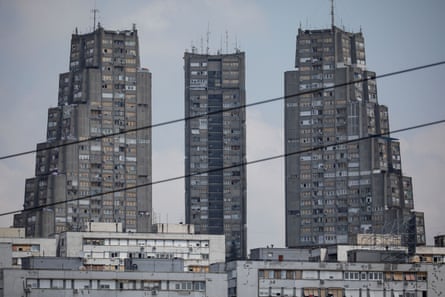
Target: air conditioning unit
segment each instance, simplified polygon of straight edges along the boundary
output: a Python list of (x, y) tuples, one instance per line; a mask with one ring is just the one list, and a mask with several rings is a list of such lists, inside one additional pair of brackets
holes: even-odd
[(154, 290), (150, 293), (153, 295), (157, 295), (158, 294), (157, 290)]
[(79, 292), (79, 290), (77, 289), (73, 289), (73, 294), (78, 294)]

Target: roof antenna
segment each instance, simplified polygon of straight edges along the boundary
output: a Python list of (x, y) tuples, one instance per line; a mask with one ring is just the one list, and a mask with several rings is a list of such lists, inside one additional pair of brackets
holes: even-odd
[(228, 38), (229, 38), (228, 34), (228, 30), (226, 30), (225, 33), (225, 50), (227, 55), (229, 53), (228, 44)]
[(97, 30), (96, 29), (96, 14), (100, 11), (96, 8), (92, 9), (91, 11), (93, 14), (93, 31)]
[(194, 55), (197, 51), (197, 50), (195, 46), (193, 41), (191, 41), (191, 51)]
[(335, 24), (334, 23), (334, 0), (331, 0), (331, 25), (333, 29), (334, 27)]
[(238, 52), (238, 43), (237, 36), (235, 36), (235, 52)]
[(200, 53), (203, 54), (204, 53), (203, 50), (203, 38), (201, 35), (200, 42)]
[(210, 25), (208, 22), (208, 26), (206, 36), (206, 54), (209, 55), (209, 45), (210, 29)]

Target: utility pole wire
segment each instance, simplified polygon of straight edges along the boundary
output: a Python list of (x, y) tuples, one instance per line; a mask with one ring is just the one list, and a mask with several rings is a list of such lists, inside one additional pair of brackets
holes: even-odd
[(445, 123), (445, 119), (430, 122), (408, 127), (382, 133), (367, 136), (351, 140), (333, 143), (333, 144), (322, 145), (302, 150), (258, 159), (251, 161), (243, 162), (228, 166), (202, 171), (185, 175), (178, 176), (147, 183), (137, 185), (120, 189), (116, 189), (104, 192), (89, 195), (57, 202), (50, 203), (21, 210), (18, 210), (0, 213), (0, 217), (3, 216), (10, 215), (22, 212), (27, 212), (34, 211), (45, 208), (58, 205), (92, 198), (123, 191), (136, 189), (142, 187), (150, 186), (196, 176), (225, 170), (259, 163), (287, 157), (292, 155), (296, 155), (324, 149), (334, 146), (347, 144), (375, 138), (385, 137), (391, 134), (399, 133), (407, 131)]
[(83, 143), (102, 139), (102, 138), (118, 136), (124, 134), (142, 130), (155, 128), (172, 124), (184, 121), (187, 121), (208, 116), (241, 109), (287, 99), (290, 98), (322, 91), (334, 88), (342, 87), (371, 80), (374, 80), (420, 70), (445, 64), (445, 61), (441, 61), (433, 63), (418, 66), (397, 71), (369, 77), (339, 84), (333, 86), (314, 89), (284, 96), (277, 97), (233, 107), (205, 113), (178, 119), (171, 120), (146, 126), (138, 127), (114, 133), (92, 137), (86, 139), (62, 143), (44, 148), (25, 151), (23, 152), (0, 156), (0, 160), (8, 159), (39, 152), (63, 147), (71, 145)]

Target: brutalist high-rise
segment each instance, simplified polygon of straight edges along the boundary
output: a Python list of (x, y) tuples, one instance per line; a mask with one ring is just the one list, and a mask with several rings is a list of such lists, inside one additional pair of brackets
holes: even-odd
[(399, 141), (384, 134), (389, 131), (388, 108), (378, 104), (375, 73), (366, 69), (364, 39), (362, 33), (350, 33), (333, 26), (324, 30), (298, 30), (295, 66), (297, 70), (285, 72), (285, 151), (288, 156), (285, 162), (285, 189), (286, 245), (290, 247), (345, 243), (355, 243), (358, 233), (392, 234), (401, 235), (406, 243), (410, 220), (413, 216), (412, 178), (402, 175)]
[[(151, 182), (151, 130), (145, 129), (129, 132), (125, 131), (151, 125), (151, 72), (140, 67), (139, 48), (137, 30), (112, 31), (106, 30), (99, 26), (95, 31), (87, 34), (73, 34), (71, 40), (69, 72), (60, 74), (59, 86), (58, 105), (48, 110), (47, 141), (37, 145), (35, 177), (26, 180), (24, 207), (25, 211), (15, 217), (14, 225), (25, 227), (27, 236), (44, 237), (67, 230), (76, 231), (85, 230), (87, 222), (121, 222), (126, 232), (148, 232), (151, 228), (152, 195), (150, 186), (140, 187), (134, 186)], [(80, 198), (93, 195), (87, 199)]]
[[(220, 54), (214, 55), (191, 53), (185, 53), (185, 118), (194, 117), (186, 121), (185, 132), (185, 196), (186, 222), (195, 225), (195, 232), (203, 234), (224, 234), (226, 239), (226, 259), (240, 259), (246, 257), (246, 170), (245, 166), (235, 166), (246, 161), (246, 142), (245, 109), (240, 107), (245, 104), (245, 55), (241, 51), (231, 54)], [(224, 112), (218, 112), (224, 109), (231, 109)]]

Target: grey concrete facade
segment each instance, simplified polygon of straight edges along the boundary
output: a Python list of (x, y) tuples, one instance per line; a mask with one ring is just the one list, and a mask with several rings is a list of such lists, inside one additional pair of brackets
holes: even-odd
[(424, 246), (420, 247), (416, 247), (416, 253), (411, 259), (412, 262), (426, 263), (445, 264), (445, 247), (429, 246)]
[(434, 237), (434, 245), (437, 247), (445, 247), (445, 235), (438, 235)]
[[(375, 73), (366, 69), (364, 38), (361, 32), (357, 33), (346, 32), (336, 27), (330, 29), (316, 30), (298, 30), (295, 69), (285, 73), (285, 153), (290, 155), (285, 160), (285, 193), (286, 247), (314, 246), (336, 244), (356, 244), (358, 233), (392, 234), (408, 234), (413, 205), (412, 178), (403, 176), (399, 142), (388, 135), (372, 137), (389, 131), (388, 107), (378, 104)], [(404, 244), (416, 239), (416, 244), (425, 244), (424, 228), (418, 228), (416, 236), (404, 236)], [(352, 85), (346, 83), (356, 80)]]
[(153, 272), (184, 272), (184, 260), (180, 258), (166, 259), (144, 259), (126, 258), (125, 261), (125, 271), (130, 271)]
[(440, 296), (445, 288), (445, 283), (441, 275), (444, 271), (443, 266), (435, 265), (403, 264), (357, 263), (316, 263), (293, 261), (234, 261), (226, 264), (228, 277), (229, 297), (241, 296), (245, 297), (270, 296), (292, 296), (305, 297), (314, 296), (325, 297), (329, 296), (338, 297), (357, 297), (361, 296), (382, 297), (411, 297)]
[(0, 235), (0, 249), (2, 250), (0, 258), (0, 268), (9, 267), (20, 268), (22, 265), (22, 259), (27, 257), (38, 256), (56, 256), (56, 238), (25, 238), (21, 236), (25, 233), (23, 229), (10, 228), (9, 233), (6, 228), (0, 231), (2, 231)]
[[(14, 226), (26, 227), (26, 235), (33, 237), (47, 237), (65, 231), (83, 231), (87, 222), (121, 222), (125, 232), (149, 232), (151, 228), (152, 195), (150, 186), (134, 188), (134, 186), (151, 183), (151, 129), (143, 129), (133, 132), (121, 133), (135, 128), (149, 126), (151, 122), (151, 73), (140, 66), (138, 35), (136, 29), (120, 31), (108, 31), (99, 26), (94, 32), (83, 34), (73, 34), (71, 40), (69, 72), (60, 74), (58, 106), (48, 109), (47, 141), (37, 145), (35, 176), (26, 180), (24, 206), (25, 211), (14, 218)], [(81, 141), (99, 136), (96, 140), (69, 145), (70, 142)], [(59, 204), (28, 211), (28, 209), (61, 202)], [(75, 199), (91, 195), (95, 196), (88, 199)], [(102, 196), (96, 195), (104, 192), (113, 192)], [(118, 191), (129, 187), (134, 189)]]
[(32, 269), (34, 270), (2, 269), (0, 275), (0, 297), (45, 296), (45, 297), (76, 296), (108, 297), (115, 296), (125, 297), (148, 296), (172, 297), (179, 296), (202, 297), (225, 297), (227, 290), (227, 277), (225, 273), (203, 273), (171, 272), (167, 273), (157, 272), (111, 272), (79, 270), (75, 271), (44, 270)]
[(43, 257), (29, 257), (22, 259), (22, 270), (34, 270), (32, 269), (40, 270), (46, 270), (44, 269), (53, 270), (65, 271), (68, 270), (79, 270), (83, 265), (83, 259), (79, 257), (78, 258), (74, 258), (50, 257), (47, 256)]
[(250, 260), (257, 260), (280, 261), (309, 261), (313, 255), (313, 249), (309, 248), (301, 248), (297, 249), (285, 248), (271, 248), (268, 247), (264, 248), (256, 248), (250, 250)]
[[(68, 264), (57, 270), (40, 268), (26, 269), (0, 269), (0, 296), (12, 297), (17, 296), (202, 296), (233, 297), (237, 296), (250, 297), (264, 296), (323, 297), (440, 297), (445, 290), (445, 268), (444, 264), (346, 263), (317, 263), (297, 261), (235, 261), (213, 265), (209, 273), (192, 273), (179, 271), (180, 267), (173, 263), (178, 260), (138, 259), (137, 262), (142, 269), (126, 271), (95, 271), (83, 266), (76, 270)], [(48, 264), (38, 265), (40, 267), (46, 267), (54, 260), (63, 262), (63, 258), (48, 260)], [(73, 259), (66, 259), (74, 264)]]
[[(386, 262), (393, 262), (402, 263), (406, 262), (408, 255), (408, 247), (397, 245), (342, 245), (336, 245), (315, 247), (295, 248), (276, 248), (270, 247), (251, 249), (250, 260), (278, 261), (291, 261), (314, 262), (328, 262), (349, 263), (348, 255), (352, 252), (356, 252), (360, 251), (367, 252), (371, 252), (375, 254), (385, 254), (404, 255), (401, 257), (384, 257), (385, 261)], [(356, 263), (360, 261), (352, 261)], [(383, 256), (378, 255), (378, 257), (383, 257)]]
[[(246, 142), (245, 109), (239, 107), (245, 105), (245, 56), (243, 52), (237, 52), (232, 54), (222, 54), (214, 55), (191, 53), (185, 53), (184, 57), (185, 81), (185, 118), (194, 117), (186, 121), (185, 128), (185, 199), (186, 223), (195, 225), (195, 232), (203, 234), (224, 234), (226, 239), (226, 259), (241, 259), (247, 256), (246, 209), (246, 168), (243, 164), (246, 159)], [(226, 112), (218, 111), (231, 108)], [(219, 170), (226, 166), (227, 170)]]

